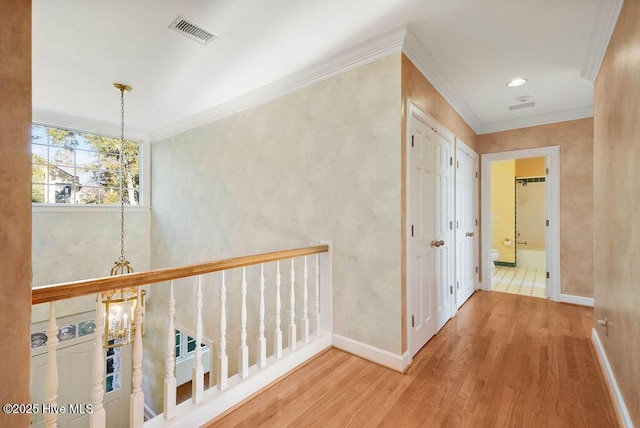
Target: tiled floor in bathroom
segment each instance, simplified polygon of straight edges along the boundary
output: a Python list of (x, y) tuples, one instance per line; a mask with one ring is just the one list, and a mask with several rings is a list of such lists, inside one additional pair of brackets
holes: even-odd
[(529, 296), (546, 298), (546, 271), (542, 269), (519, 267), (514, 267), (496, 266), (492, 275), (492, 290), (509, 293)]

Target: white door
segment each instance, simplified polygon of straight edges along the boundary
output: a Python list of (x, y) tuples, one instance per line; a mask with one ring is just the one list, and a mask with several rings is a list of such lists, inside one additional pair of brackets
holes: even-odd
[(477, 258), (477, 237), (478, 233), (477, 226), (477, 185), (478, 181), (477, 174), (477, 154), (459, 142), (456, 152), (456, 269), (456, 305), (458, 310), (475, 291)]
[(435, 239), (438, 243), (435, 249), (435, 267), (437, 298), (436, 316), (437, 320), (436, 328), (437, 332), (449, 320), (455, 311), (453, 295), (453, 287), (454, 277), (453, 272), (454, 262), (453, 258), (455, 245), (453, 241), (453, 185), (452, 180), (453, 174), (452, 141), (435, 131), (430, 131), (434, 134), (435, 148), (434, 158), (435, 164), (435, 190), (433, 202), (435, 206)]
[[(91, 393), (92, 386), (93, 339), (82, 342), (76, 341), (66, 346), (62, 341), (56, 353), (59, 383), (58, 390), (57, 404), (68, 409), (69, 404), (81, 404), (92, 403)], [(104, 395), (103, 403), (106, 413), (106, 428), (117, 428), (128, 426), (129, 414), (129, 397), (131, 393), (131, 344), (120, 348), (116, 348), (110, 352), (105, 350), (105, 377), (103, 381), (103, 387), (113, 389)], [(47, 366), (47, 353), (43, 347), (38, 354), (34, 354), (31, 359), (32, 403), (45, 403), (44, 388)], [(66, 428), (89, 427), (89, 414), (57, 413), (57, 426)], [(39, 427), (45, 427), (43, 416), (40, 412), (32, 417), (32, 426)], [(106, 387), (107, 379), (112, 379)]]
[(411, 356), (416, 354), (436, 332), (435, 305), (436, 301), (434, 248), (431, 243), (436, 240), (434, 218), (435, 214), (434, 195), (435, 176), (434, 165), (435, 133), (419, 120), (410, 117), (410, 132), (407, 143), (407, 264), (410, 321), (408, 329), (409, 333), (409, 345)]
[[(93, 341), (86, 341), (70, 346), (63, 346), (65, 342), (61, 342), (61, 347), (56, 350), (59, 384), (56, 403), (60, 406), (64, 406), (67, 411), (70, 403), (79, 404), (92, 403), (91, 396), (91, 373)], [(46, 376), (48, 354), (44, 352), (31, 358), (32, 396), (32, 403), (45, 403), (44, 385)], [(89, 426), (89, 414), (57, 413), (57, 426), (67, 428)], [(41, 412), (32, 417), (32, 425), (38, 427), (45, 427), (44, 416)]]

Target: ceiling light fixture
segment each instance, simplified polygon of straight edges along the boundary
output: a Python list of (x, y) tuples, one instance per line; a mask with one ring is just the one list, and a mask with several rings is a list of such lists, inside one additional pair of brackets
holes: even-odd
[[(145, 290), (138, 291), (138, 287), (132, 287), (107, 291), (102, 293), (102, 299), (105, 330), (103, 347), (108, 348), (114, 348), (129, 344), (134, 340), (137, 322), (136, 318), (144, 313), (136, 310), (137, 305), (144, 307)], [(114, 83), (113, 87), (120, 92), (121, 122), (119, 147), (117, 152), (120, 164), (119, 177), (120, 211), (120, 258), (114, 264), (111, 270), (111, 276), (132, 273), (133, 269), (124, 254), (125, 227), (124, 216), (124, 191), (123, 184), (125, 151), (124, 146), (124, 94), (132, 90), (130, 86), (120, 83)], [(142, 322), (140, 322), (142, 333), (144, 335), (144, 328)]]
[(521, 78), (516, 78), (507, 83), (507, 86), (511, 87), (515, 87), (520, 86), (526, 83), (527, 81), (527, 79)]

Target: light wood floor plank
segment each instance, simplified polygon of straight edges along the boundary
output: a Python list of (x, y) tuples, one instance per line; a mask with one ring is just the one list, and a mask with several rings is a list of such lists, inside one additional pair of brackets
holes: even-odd
[(555, 303), (543, 299), (496, 292), (477, 292), (445, 326), (416, 356), (404, 375), (335, 349), (325, 353), (242, 406), (207, 426), (214, 427), (509, 427), (590, 427), (605, 428), (618, 426), (612, 404), (590, 340), (593, 309)]

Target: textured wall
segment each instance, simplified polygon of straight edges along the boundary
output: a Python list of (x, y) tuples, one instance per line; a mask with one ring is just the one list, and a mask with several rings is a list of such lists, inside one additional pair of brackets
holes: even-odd
[(545, 176), (546, 165), (546, 161), (545, 157), (537, 157), (533, 158), (517, 159), (516, 162), (516, 177), (538, 177)]
[[(0, 330), (3, 342), (3, 350), (11, 345), (11, 352), (4, 352), (0, 361), (0, 374), (3, 384), (0, 388), (0, 402), (5, 403), (29, 403), (29, 326), (31, 294), (30, 290), (31, 272), (31, 221), (30, 182), (31, 176), (30, 153), (31, 98), (31, 1), (0, 0), (3, 22), (0, 29), (0, 192), (2, 199), (0, 206), (0, 280)], [(7, 415), (3, 411), (0, 415), (0, 426), (28, 426), (29, 415)]]
[[(434, 118), (471, 148), (477, 151), (478, 136), (473, 130), (464, 120), (431, 84), (409, 59), (403, 53), (402, 58), (402, 104), (403, 112), (406, 106), (406, 100), (409, 99), (423, 111)], [(403, 113), (403, 122), (405, 117)]]
[(516, 222), (517, 230), (520, 234), (517, 238), (518, 241), (524, 241), (528, 244), (518, 244), (518, 250), (527, 250), (546, 251), (545, 240), (546, 228), (545, 224), (546, 214), (546, 196), (547, 184), (544, 182), (529, 182), (526, 187), (519, 183), (516, 186), (516, 207), (517, 215)]
[(595, 319), (607, 317), (610, 325), (608, 337), (600, 327), (596, 327), (630, 414), (635, 426), (640, 426), (640, 316), (640, 223), (637, 218), (640, 211), (640, 171), (638, 164), (640, 156), (640, 32), (640, 0), (626, 0), (624, 4), (597, 79), (595, 89), (595, 171), (594, 175), (595, 221)]
[[(45, 285), (77, 280), (108, 276), (113, 265), (120, 255), (120, 211), (105, 212), (101, 207), (88, 207), (87, 209), (95, 208), (95, 212), (87, 211), (75, 212), (73, 207), (56, 207), (55, 211), (37, 211), (33, 213), (33, 285)], [(144, 271), (150, 268), (149, 254), (150, 250), (150, 215), (148, 211), (131, 211), (127, 210), (125, 214), (125, 255), (136, 271)], [(80, 312), (89, 311), (95, 308), (95, 296), (86, 296), (56, 303), (56, 315), (60, 317)], [(48, 319), (48, 304), (33, 306), (32, 321), (37, 322)]]
[[(274, 250), (314, 245), (321, 240), (334, 241), (334, 332), (398, 354), (401, 350), (400, 319), (400, 58), (398, 54), (248, 110), (153, 144), (152, 149), (152, 215), (151, 256), (153, 267), (170, 266)], [(149, 368), (162, 372), (164, 365), (160, 351), (149, 348)], [(178, 322), (189, 325), (193, 311), (178, 306)], [(193, 285), (182, 284), (181, 305), (192, 296)], [(237, 281), (229, 289), (229, 306), (234, 307), (238, 287)], [(151, 304), (158, 314), (163, 318), (165, 309)], [(211, 324), (205, 323), (205, 333), (210, 334)], [(162, 323), (159, 317), (156, 325), (159, 332)], [(255, 340), (249, 331), (250, 347)], [(228, 349), (238, 349), (232, 341)], [(165, 301), (162, 296), (151, 301)], [(160, 383), (148, 388), (162, 388)]]
[(481, 154), (500, 152), (556, 145), (560, 146), (560, 174), (561, 270), (561, 293), (589, 297), (593, 297), (593, 140), (593, 119), (584, 119), (480, 135), (478, 149)]

